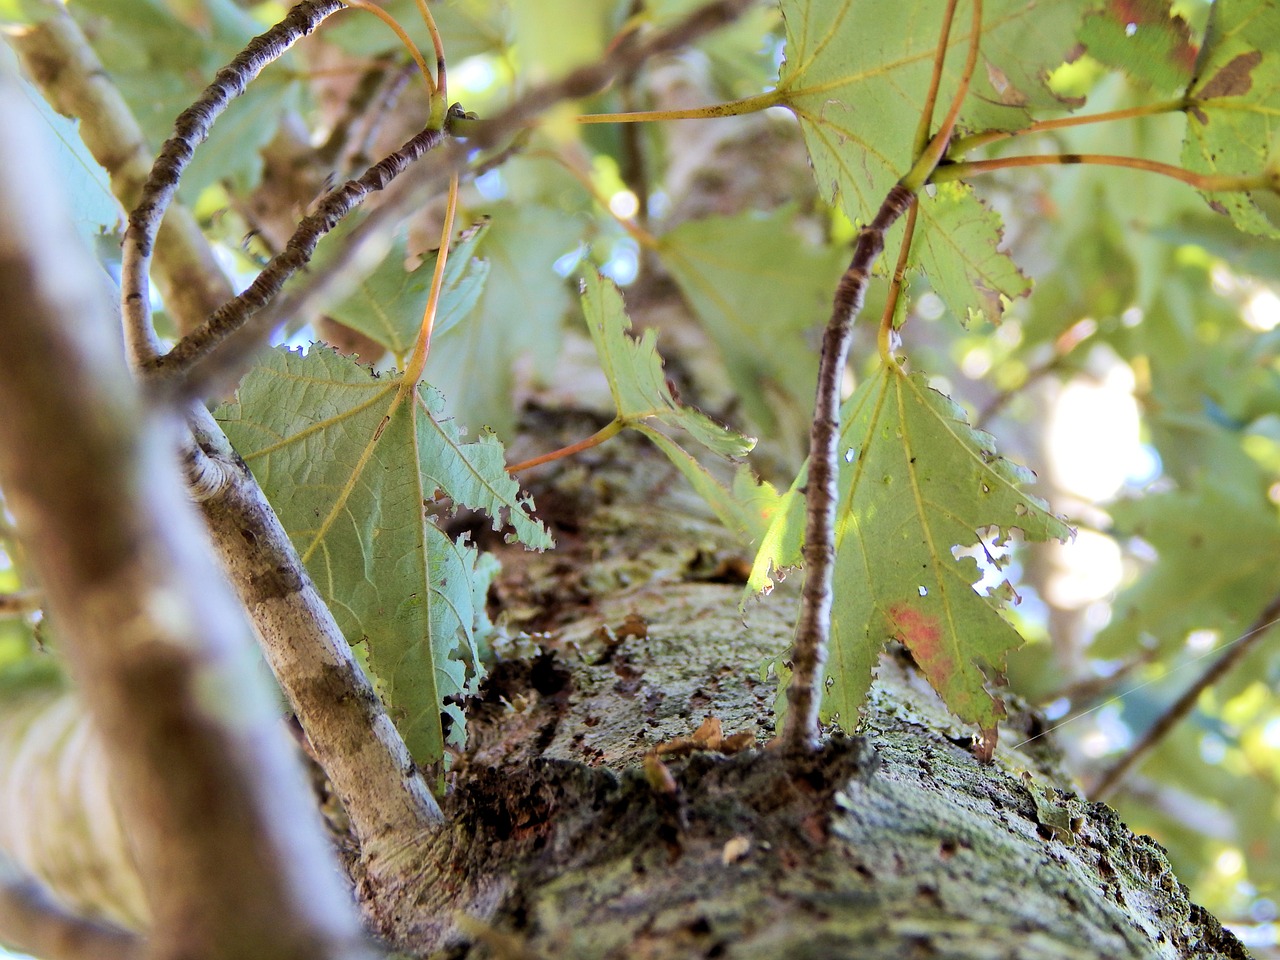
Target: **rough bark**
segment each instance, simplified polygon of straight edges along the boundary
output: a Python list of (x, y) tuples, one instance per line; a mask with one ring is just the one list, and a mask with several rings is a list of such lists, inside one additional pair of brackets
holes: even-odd
[[(950, 718), (904, 654), (886, 656), (857, 736), (831, 735), (810, 762), (798, 761), (769, 746), (774, 681), (760, 678), (762, 662), (785, 651), (791, 636), (794, 596), (751, 606), (745, 625), (737, 611), (741, 585), (730, 580), (739, 554), (701, 516), (665, 466), (632, 445), (605, 459), (568, 468), (552, 489), (535, 490), (547, 515), (561, 518), (559, 555), (511, 558), (499, 590), (506, 604), (532, 612), (529, 626), (568, 624), (540, 638), (540, 649), (500, 661), (471, 717), (469, 753), (456, 769), (445, 809), (454, 824), (427, 845), (440, 879), (422, 886), (418, 918), (403, 916), (400, 938), (422, 952), (443, 948), (451, 957), (1017, 958), (1244, 958), (1241, 944), (1187, 897), (1157, 843), (1130, 833), (1107, 806), (1087, 803), (1062, 776), (1045, 737), (1021, 752), (1002, 746), (991, 766), (973, 758), (971, 731)], [(755, 729), (761, 743), (731, 756), (708, 750), (664, 759), (671, 781), (641, 759), (658, 744), (689, 736), (707, 715), (721, 719), (725, 735)], [(1041, 731), (1038, 717), (1012, 703), (1004, 741), (1014, 744)]]

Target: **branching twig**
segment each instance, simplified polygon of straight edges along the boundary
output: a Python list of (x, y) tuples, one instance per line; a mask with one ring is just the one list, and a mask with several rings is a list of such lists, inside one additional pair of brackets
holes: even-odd
[(155, 919), (153, 956), (174, 956), (196, 943), (203, 957), (276, 956), (347, 959), (363, 955), (362, 934), (290, 747), (280, 736), (268, 689), (252, 668), (252, 638), (244, 614), (213, 563), (171, 457), (168, 426), (147, 411), (110, 332), (115, 313), (97, 281), (101, 273), (57, 205), (58, 186), (39, 150), (41, 135), (25, 101), (0, 71), (0, 250), (0, 322), (6, 336), (6, 375), (0, 378), (0, 478), (59, 630), (60, 647), (101, 735), (117, 800)]
[(342, 0), (303, 0), (272, 28), (252, 40), (228, 66), (222, 69), (197, 101), (175, 120), (175, 134), (163, 145), (137, 203), (130, 214), (122, 251), (121, 297), (126, 340), (133, 363), (139, 367), (159, 355), (160, 346), (151, 322), (148, 276), (157, 231), (196, 147), (205, 140), (213, 122), (261, 71), (285, 53), (298, 40), (312, 32), (326, 17), (343, 8)]
[(217, 309), (203, 325), (182, 339), (164, 356), (153, 359), (143, 367), (148, 374), (168, 378), (180, 376), (189, 368), (198, 363), (231, 334), (242, 327), (277, 295), (288, 279), (309, 262), (318, 242), (371, 194), (381, 190), (414, 161), (442, 143), (447, 135), (443, 130), (427, 130), (420, 132), (395, 151), (370, 168), (360, 177), (349, 181), (325, 195), (314, 213), (303, 219), (281, 253), (275, 256), (243, 292)]
[(13, 948), (50, 960), (135, 960), (143, 955), (144, 941), (137, 935), (103, 921), (89, 919), (75, 914), (59, 903), (35, 880), (21, 873), (12, 865), (0, 860), (0, 941)]
[(1175, 703), (1170, 706), (1126, 753), (1105, 772), (1090, 792), (1090, 800), (1102, 801), (1112, 795), (1126, 776), (1195, 706), (1201, 694), (1229, 672), (1247, 655), (1280, 619), (1280, 595), (1276, 595), (1268, 604), (1242, 636), (1215, 660)]
[(693, 43), (703, 35), (731, 23), (757, 0), (714, 0), (672, 26), (639, 43), (626, 44), (605, 59), (577, 69), (558, 80), (533, 89), (490, 120), (455, 125), (455, 133), (466, 140), (443, 149), (430, 169), (412, 168), (388, 189), (389, 199), (347, 235), (344, 245), (328, 260), (325, 271), (312, 273), (290, 293), (278, 298), (206, 356), (190, 366), (181, 382), (171, 385), (189, 396), (204, 396), (216, 391), (223, 384), (234, 382), (275, 327), (293, 315), (312, 313), (346, 282), (346, 272), (364, 262), (368, 251), (376, 245), (454, 173), (463, 170), (476, 151), (496, 148), (556, 102), (590, 96), (645, 61)]

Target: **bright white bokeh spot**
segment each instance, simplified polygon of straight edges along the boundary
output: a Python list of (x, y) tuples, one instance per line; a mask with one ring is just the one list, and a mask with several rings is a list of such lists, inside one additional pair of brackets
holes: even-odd
[(1214, 865), (1215, 871), (1224, 876), (1233, 876), (1241, 871), (1244, 864), (1243, 857), (1239, 850), (1233, 848), (1229, 848), (1222, 851), (1215, 860)]
[(1220, 636), (1219, 631), (1208, 629), (1197, 629), (1189, 632), (1186, 639), (1186, 646), (1189, 652), (1196, 654), (1202, 654), (1211, 651), (1218, 643)]
[(638, 248), (634, 241), (628, 238), (619, 241), (613, 245), (610, 258), (601, 267), (601, 272), (621, 286), (625, 286), (634, 281), (638, 273), (639, 263)]
[(961, 362), (961, 369), (965, 376), (974, 380), (983, 379), (992, 367), (992, 359), (990, 351), (984, 347), (975, 347), (967, 352)]
[(1137, 23), (1131, 22), (1125, 25), (1125, 33), (1127, 37), (1131, 37), (1136, 34), (1138, 27)]
[(1280, 298), (1272, 291), (1268, 289), (1262, 289), (1257, 292), (1247, 301), (1242, 314), (1243, 322), (1252, 329), (1261, 332), (1268, 332), (1280, 325)]
[(553, 269), (560, 277), (567, 277), (574, 272), (588, 251), (586, 244), (580, 244), (576, 247), (553, 262)]
[(635, 216), (639, 209), (639, 202), (637, 196), (629, 190), (623, 190), (615, 193), (609, 198), (609, 210), (617, 217), (623, 219), (629, 219)]
[(1144, 460), (1150, 457), (1141, 450), (1139, 409), (1133, 395), (1133, 375), (1127, 366), (1117, 361), (1100, 381), (1082, 378), (1069, 381), (1062, 390), (1050, 415), (1048, 438), (1052, 470), (1058, 485), (1087, 500), (1103, 501), (1115, 496), (1131, 473), (1142, 473)]
[(486, 91), (498, 80), (492, 57), (485, 55), (476, 55), (465, 59), (456, 65), (450, 63), (448, 71), (449, 87), (475, 93)]
[(1123, 577), (1123, 556), (1119, 545), (1110, 537), (1094, 531), (1081, 529), (1074, 540), (1064, 544), (1052, 544), (1053, 569), (1045, 584), (1046, 599), (1053, 605), (1061, 609), (1079, 610), (1110, 596), (1119, 586)]
[(1280, 717), (1275, 717), (1268, 721), (1263, 730), (1262, 737), (1262, 741), (1268, 748), (1280, 750)]

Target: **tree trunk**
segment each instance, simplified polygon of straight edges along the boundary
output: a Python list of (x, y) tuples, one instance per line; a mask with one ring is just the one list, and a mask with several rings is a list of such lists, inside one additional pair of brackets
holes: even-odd
[[(855, 738), (833, 733), (817, 757), (798, 764), (770, 746), (775, 681), (761, 678), (763, 662), (786, 651), (795, 599), (774, 595), (739, 615), (738, 555), (656, 454), (636, 441), (564, 469), (551, 487), (535, 491), (543, 513), (560, 522), (558, 552), (540, 557), (508, 556), (499, 589), (504, 607), (523, 610), (528, 626), (564, 627), (538, 637), (539, 649), (505, 649), (471, 718), (468, 752), (453, 771), (445, 811), (452, 824), (428, 843), (439, 875), (423, 883), (417, 908), (398, 920), (402, 942), (457, 957), (990, 958), (1245, 957), (1239, 941), (1185, 895), (1158, 843), (1130, 833), (1107, 806), (1083, 801), (1061, 774), (1048, 736), (1011, 748), (1043, 731), (1042, 719), (1013, 702), (995, 763), (982, 766), (971, 753), (971, 731), (954, 722), (902, 652), (887, 654)], [(748, 748), (729, 753), (682, 743), (708, 715), (720, 719), (724, 736), (755, 730)], [(657, 762), (643, 758), (664, 743), (676, 749)]]

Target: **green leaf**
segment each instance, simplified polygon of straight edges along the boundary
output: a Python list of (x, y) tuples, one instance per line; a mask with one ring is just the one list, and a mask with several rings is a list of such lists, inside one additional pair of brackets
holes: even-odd
[[(153, 150), (172, 134), (174, 118), (194, 101), (219, 71), (264, 27), (229, 0), (203, 0), (198, 23), (186, 23), (160, 0), (79, 0), (69, 8), (81, 25), (138, 120)], [(259, 151), (274, 137), (282, 114), (297, 107), (301, 87), (288, 69), (287, 58), (271, 66), (232, 103), (214, 126), (208, 140), (199, 147), (182, 180), (181, 195), (191, 203), (205, 187), (226, 180), (239, 190), (249, 190), (259, 182), (263, 166)]]
[(739, 464), (729, 488), (671, 438), (643, 424), (638, 424), (634, 427), (657, 445), (674, 465), (681, 471), (694, 489), (711, 508), (722, 524), (752, 549), (758, 550), (783, 500), (772, 484), (758, 479), (747, 464)]
[(830, 313), (835, 288), (849, 257), (846, 251), (816, 246), (799, 236), (795, 226), (795, 208), (788, 206), (767, 215), (752, 213), (685, 222), (662, 237), (660, 250), (665, 264), (722, 354), (730, 380), (749, 418), (765, 433), (774, 438), (786, 428), (803, 424), (811, 414), (817, 369), (817, 338)]
[[(402, 365), (415, 343), (430, 292), (438, 251), (432, 251), (412, 271), (405, 268), (407, 238), (401, 232), (380, 265), (362, 281), (353, 293), (339, 304), (325, 310), (328, 315), (385, 346)], [(452, 248), (445, 266), (441, 293), (432, 337), (443, 336), (470, 312), (479, 299), (489, 272), (488, 264), (472, 256), (487, 227), (485, 221), (463, 235)]]
[[(924, 106), (946, 0), (869, 0), (855, 5), (851, 0), (784, 0), (787, 48), (777, 87), (783, 101), (799, 118), (821, 192), (838, 202), (854, 223), (870, 221), (893, 185), (913, 167), (915, 131)], [(1003, 0), (985, 5), (980, 63), (958, 122), (963, 128), (1014, 130), (1027, 125), (1032, 110), (1064, 106), (1044, 83), (1048, 70), (1059, 64), (1072, 42), (1083, 5), (1078, 2)], [(958, 247), (933, 239), (949, 227), (925, 204), (916, 232), (921, 236), (920, 265), (931, 277), (968, 275), (972, 265), (957, 259)], [(1004, 257), (993, 249), (981, 256), (988, 263), (983, 281), (992, 295), (978, 297), (983, 314), (998, 321), (1001, 296), (1011, 300), (1026, 291), (1025, 281), (1010, 263), (993, 270), (989, 260)], [(962, 11), (953, 30), (938, 100), (943, 110), (956, 90), (971, 31)], [(973, 296), (955, 297), (960, 288), (947, 282), (940, 293), (957, 318), (965, 318), (975, 303)], [(963, 221), (986, 221), (985, 232), (999, 234), (994, 214), (977, 215), (972, 208), (960, 214)]]
[(1110, 67), (1121, 70), (1140, 83), (1161, 92), (1170, 92), (1184, 88), (1192, 75), (1199, 50), (1186, 19), (1172, 11), (1168, 0), (1108, 0), (1099, 9), (1091, 12), (1084, 20), (1078, 38), (1093, 58)]
[(1233, 640), (1253, 619), (1277, 591), (1276, 567), (1280, 557), (1280, 522), (1275, 507), (1264, 496), (1265, 486), (1253, 490), (1207, 486), (1200, 489), (1148, 495), (1140, 500), (1123, 501), (1110, 507), (1117, 535), (1139, 536), (1154, 548), (1160, 560), (1115, 600), (1111, 623), (1096, 637), (1091, 652), (1100, 657), (1114, 657), (1135, 652), (1144, 638), (1166, 652), (1180, 647), (1191, 629), (1220, 629)]
[[(1209, 26), (1195, 76), (1186, 91), (1191, 102), (1182, 162), (1191, 170), (1222, 175), (1259, 175), (1277, 161), (1278, 142), (1274, 119), (1280, 108), (1280, 8), (1274, 0), (1219, 0), (1213, 4)], [(1211, 205), (1228, 213), (1239, 229), (1265, 236), (1280, 236), (1280, 206), (1273, 195), (1260, 193), (1216, 193), (1207, 197)]]
[[(845, 451), (837, 525), (836, 593), (824, 715), (851, 729), (868, 689), (882, 645), (891, 638), (905, 643), (933, 687), (957, 716), (989, 732), (1003, 713), (1002, 705), (984, 689), (985, 673), (1001, 674), (1006, 653), (1022, 642), (1017, 633), (997, 612), (997, 598), (974, 591), (979, 572), (972, 558), (956, 558), (952, 550), (986, 542), (993, 527), (997, 543), (1016, 527), (1029, 540), (1071, 537), (1072, 529), (1049, 513), (1046, 504), (1019, 489), (1034, 477), (1029, 471), (995, 455), (993, 438), (970, 427), (955, 402), (928, 387), (924, 378), (883, 367), (848, 399), (842, 413), (841, 449)], [(801, 560), (805, 471), (786, 496), (755, 565), (747, 590), (767, 588), (769, 574)]]
[(426, 375), (447, 396), (449, 410), (465, 422), (485, 424), (502, 435), (513, 429), (514, 365), (531, 357), (534, 372), (554, 369), (561, 342), (561, 324), (570, 309), (571, 293), (562, 276), (554, 271), (554, 263), (581, 241), (583, 224), (557, 210), (535, 204), (500, 203), (490, 208), (491, 222), (476, 252), (489, 263), (489, 275), (476, 306), (465, 321), (433, 339)]
[(654, 419), (686, 431), (712, 452), (725, 457), (745, 456), (754, 446), (755, 440), (733, 432), (693, 407), (682, 404), (676, 399), (666, 381), (661, 358), (657, 355), (655, 330), (646, 330), (638, 342), (627, 335), (631, 322), (626, 314), (621, 295), (613, 283), (593, 270), (584, 277), (582, 298), (584, 314), (616, 407), (618, 420), (626, 427)]
[(967, 185), (947, 184), (938, 186), (936, 197), (921, 200), (921, 219), (926, 226), (913, 249), (912, 258), (920, 262), (935, 292), (963, 324), (980, 317), (998, 319), (1003, 312), (1004, 302), (1029, 294), (1032, 285), (1011, 260), (998, 249), (1004, 239), (1000, 217), (979, 200)]
[(441, 711), (451, 718), (450, 742), (462, 743), (462, 712), (444, 699), (472, 693), (478, 678), (463, 662), (480, 669), (474, 649), (474, 627), (483, 616), (475, 589), (477, 554), (472, 545), (451, 539), (432, 518), (446, 504), (484, 510), (513, 537), (538, 550), (553, 545), (544, 527), (531, 516), (531, 505), (505, 470), (502, 446), (489, 434), (465, 444), (451, 421), (439, 419), (443, 400), (433, 388), (422, 386), (412, 398), (399, 402), (400, 376), (373, 376), (368, 369), (328, 349), (315, 346), (308, 354), (272, 350), (244, 379), (235, 402), (222, 407), (217, 414), (234, 445), (258, 480), (351, 644), (366, 644), (368, 667), (416, 761), (427, 764), (442, 758), (445, 740)]

